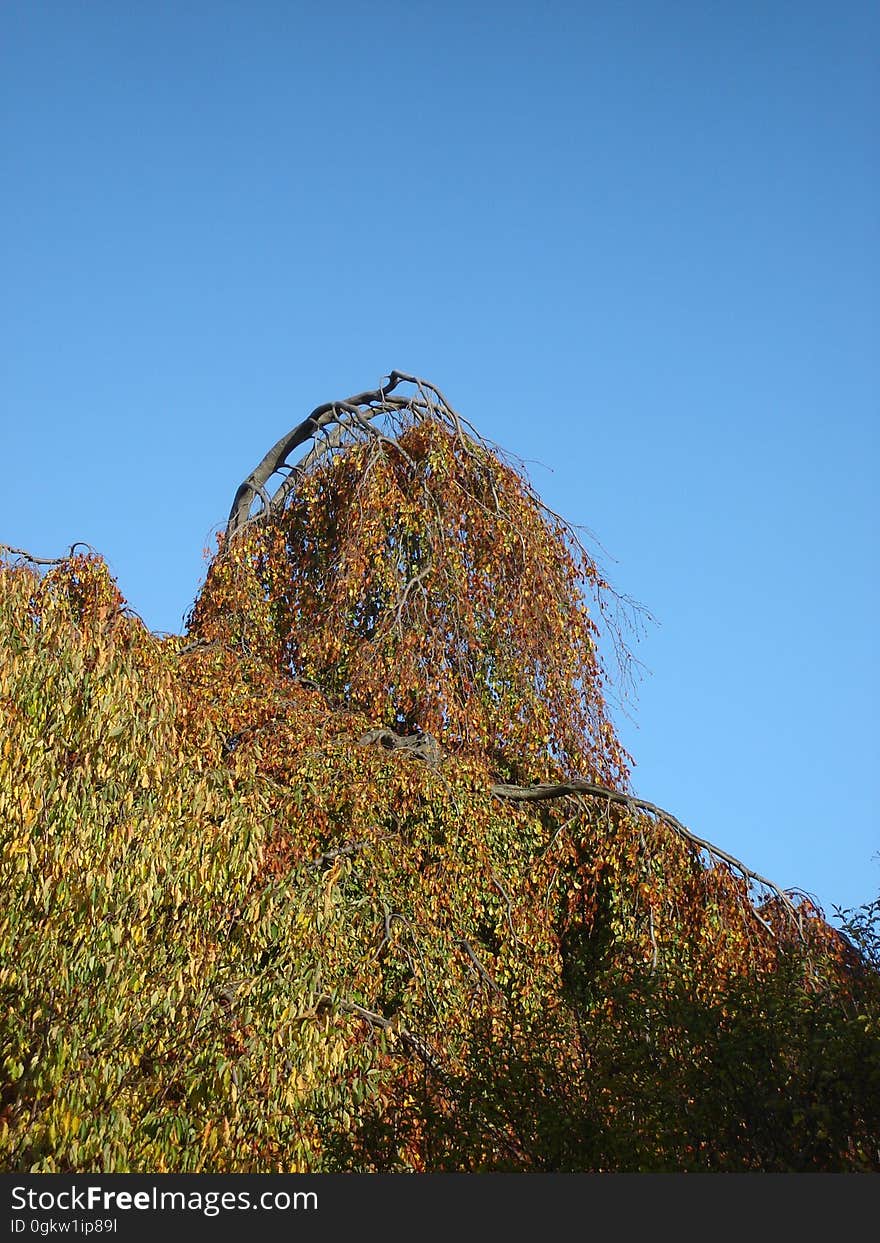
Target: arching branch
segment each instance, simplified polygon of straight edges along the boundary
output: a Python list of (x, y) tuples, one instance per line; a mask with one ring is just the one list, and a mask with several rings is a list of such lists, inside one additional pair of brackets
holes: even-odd
[(30, 564), (40, 566), (49, 566), (60, 565), (75, 555), (76, 549), (82, 547), (87, 549), (90, 553), (94, 553), (94, 548), (82, 541), (77, 541), (69, 546), (67, 553), (60, 557), (51, 558), (37, 557), (25, 550), (0, 542), (0, 555), (6, 554), (13, 556)]
[(749, 868), (735, 857), (707, 840), (696, 835), (671, 813), (648, 801), (596, 784), (578, 780), (556, 784), (541, 784), (525, 787), (497, 783), (490, 787), (490, 792), (500, 798), (512, 801), (533, 801), (550, 800), (571, 796), (582, 796), (598, 798), (627, 809), (641, 811), (666, 824), (692, 846), (729, 865), (748, 881), (756, 883), (773, 893), (793, 918), (800, 930), (801, 921), (796, 908), (784, 890), (771, 881)]
[[(256, 495), (262, 500), (263, 508), (255, 518), (280, 509), (302, 474), (327, 453), (340, 446), (352, 430), (371, 431), (371, 421), (382, 415), (399, 416), (407, 410), (422, 418), (440, 418), (461, 436), (464, 428), (477, 442), (483, 442), (475, 428), (459, 415), (436, 386), (420, 377), (395, 369), (377, 389), (361, 392), (343, 400), (327, 402), (318, 406), (300, 423), (276, 442), (238, 487), (233, 500), (226, 528), (227, 540), (251, 520), (251, 508)], [(287, 467), (288, 473), (272, 495), (268, 496), (266, 485), (273, 476), (282, 472)], [(313, 446), (298, 463), (291, 463), (290, 456), (311, 440)], [(411, 385), (416, 391), (409, 396), (394, 395), (401, 383)]]
[[(711, 860), (723, 862), (741, 875), (746, 882), (755, 884), (772, 893), (795, 924), (801, 937), (803, 932), (801, 915), (785, 890), (752, 869), (727, 851), (694, 833), (671, 813), (651, 802), (600, 784), (579, 780), (558, 783), (541, 783), (530, 786), (496, 783), (489, 786), (489, 793), (501, 799), (513, 802), (528, 802), (549, 801), (567, 797), (600, 799), (609, 804), (620, 806), (630, 811), (640, 811), (667, 825), (696, 852), (705, 852)], [(386, 749), (424, 757), (422, 753), (426, 737), (436, 752), (431, 753), (433, 762), (438, 763), (442, 758), (442, 752), (434, 739), (424, 735), (401, 736), (386, 728), (369, 730), (358, 739), (359, 744), (377, 744)]]
[[(393, 369), (380, 387), (353, 395), (342, 401), (333, 401), (321, 404), (305, 419), (275, 443), (239, 486), (234, 497), (227, 524), (227, 539), (248, 523), (255, 494), (263, 500), (263, 514), (276, 509), (295, 486), (298, 476), (327, 451), (340, 445), (351, 427), (367, 428), (371, 420), (382, 414), (397, 414), (406, 409), (428, 413), (444, 414), (457, 424), (458, 418), (435, 387), (407, 373)], [(266, 484), (286, 466), (292, 468), (271, 499), (267, 496)], [(416, 386), (416, 397), (394, 397), (394, 391), (402, 382)], [(290, 456), (309, 441), (314, 442), (312, 448), (300, 462), (291, 466)]]

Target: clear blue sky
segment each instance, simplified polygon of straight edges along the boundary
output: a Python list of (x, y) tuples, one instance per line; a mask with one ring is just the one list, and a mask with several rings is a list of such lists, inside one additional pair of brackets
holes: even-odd
[(84, 539), (107, 557), (124, 593), (153, 629), (176, 631), (204, 573), (202, 552), (225, 517), (235, 486), (271, 443), (319, 402), (371, 386), (393, 367), (425, 374), (491, 439), (535, 462), (531, 478), (551, 505), (601, 538), (614, 584), (642, 601), (659, 619), (638, 650), (650, 671), (624, 735), (637, 760), (634, 788), (777, 881), (813, 892), (825, 907), (859, 904), (878, 893), (878, 379), (880, 12), (874, 3), (702, 2), (358, 3), (6, 0), (0, 9), (3, 486), (0, 492), (0, 540), (51, 556)]

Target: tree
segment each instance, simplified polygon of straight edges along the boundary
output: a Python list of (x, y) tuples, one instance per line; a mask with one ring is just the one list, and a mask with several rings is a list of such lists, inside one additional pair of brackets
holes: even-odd
[[(335, 702), (362, 710), (372, 721), (392, 729), (436, 734), (448, 750), (490, 757), (506, 773), (512, 765), (535, 773), (574, 773), (619, 784), (626, 778), (626, 759), (606, 714), (596, 623), (585, 605), (585, 592), (607, 613), (611, 591), (571, 527), (546, 508), (518, 472), (463, 422), (434, 387), (394, 371), (384, 388), (320, 407), (272, 449), (236, 491), (223, 545), (192, 614), (191, 632), (201, 638), (245, 642), (277, 669), (316, 681)], [(272, 497), (265, 491), (271, 472), (288, 471)], [(303, 460), (290, 465), (288, 455), (308, 443)], [(248, 503), (256, 497), (263, 509), (251, 519)], [(416, 390), (409, 398), (397, 394), (407, 380)]]
[(320, 407), (275, 446), (239, 488), (184, 636), (155, 637), (126, 609), (100, 557), (74, 553), (45, 568), (11, 552), (0, 578), (0, 699), (10, 725), (0, 755), (1, 875), (9, 901), (0, 926), (0, 1049), (7, 1080), (0, 1108), (0, 1145), (11, 1168), (135, 1170), (878, 1168), (877, 970), (798, 895), (785, 892), (628, 789), (628, 762), (607, 710), (598, 618), (606, 619), (626, 668), (626, 610), (568, 523), (545, 507), (515, 463), (482, 439), (432, 385), (396, 371), (380, 389)]

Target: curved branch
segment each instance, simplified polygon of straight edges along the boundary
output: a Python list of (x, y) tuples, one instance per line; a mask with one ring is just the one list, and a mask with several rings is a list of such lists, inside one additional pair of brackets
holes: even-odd
[[(741, 876), (773, 893), (795, 923), (801, 936), (803, 932), (801, 917), (788, 894), (772, 881), (751, 869), (730, 853), (693, 833), (676, 817), (656, 804), (599, 784), (576, 779), (568, 782), (554, 783), (541, 783), (526, 787), (503, 783), (495, 783), (488, 787), (488, 792), (498, 798), (514, 802), (544, 801), (570, 797), (581, 798), (585, 797), (598, 798), (631, 811), (641, 811), (666, 824), (692, 847), (705, 852), (713, 859), (722, 861), (739, 872)], [(429, 757), (422, 752), (427, 745), (430, 749), (430, 761), (436, 764), (443, 760), (443, 753), (431, 735), (400, 735), (385, 727), (368, 730), (356, 740), (361, 745), (379, 745), (387, 750), (419, 755), (421, 759)]]
[(577, 780), (556, 784), (544, 783), (526, 787), (494, 783), (489, 789), (494, 796), (512, 801), (536, 801), (576, 796), (597, 797), (630, 810), (642, 811), (665, 823), (690, 844), (733, 867), (745, 878), (771, 891), (783, 904), (801, 931), (801, 918), (787, 893), (773, 882), (749, 868), (734, 856), (695, 834), (673, 815), (653, 803), (598, 784)]
[[(360, 420), (369, 419), (389, 408), (405, 406), (406, 402), (388, 402), (389, 396), (400, 383), (410, 378), (402, 373), (392, 370), (386, 384), (376, 389), (354, 395), (344, 400), (324, 403), (315, 408), (310, 415), (275, 443), (237, 489), (227, 523), (227, 539), (247, 523), (254, 494), (265, 495), (265, 486), (271, 477), (287, 464), (290, 454), (309, 440), (315, 440), (322, 430), (340, 423), (342, 416), (349, 418), (355, 412)], [(296, 473), (294, 468), (280, 491), (285, 495), (293, 485), (290, 481)]]
[[(280, 508), (302, 474), (324, 455), (342, 444), (346, 431), (355, 428), (384, 437), (369, 424), (376, 416), (399, 414), (408, 410), (422, 418), (444, 417), (460, 436), (464, 425), (480, 441), (477, 431), (458, 415), (437, 387), (426, 380), (399, 370), (391, 370), (385, 383), (376, 389), (362, 392), (341, 401), (326, 402), (316, 407), (309, 416), (278, 440), (239, 486), (233, 499), (226, 530), (227, 540), (254, 520)], [(289, 472), (270, 499), (266, 491), (267, 482), (287, 466)], [(291, 465), (289, 457), (310, 440), (313, 446), (298, 463)], [(394, 391), (401, 383), (412, 385), (416, 391), (412, 396), (394, 396)], [(250, 512), (255, 495), (260, 497), (264, 508), (252, 516)]]
[(445, 1085), (449, 1087), (449, 1076), (425, 1040), (406, 1028), (378, 1013), (351, 1002), (342, 1001), (337, 1004), (340, 1011), (354, 1016), (366, 1022), (371, 1026), (396, 1035), (399, 1040), (419, 1057), (427, 1069), (435, 1074)]
[(13, 555), (34, 565), (42, 565), (46, 566), (59, 565), (70, 559), (74, 555), (75, 549), (81, 546), (87, 548), (90, 553), (94, 552), (91, 546), (80, 540), (70, 545), (68, 551), (64, 556), (53, 558), (36, 557), (25, 550), (0, 542), (0, 554), (5, 553)]

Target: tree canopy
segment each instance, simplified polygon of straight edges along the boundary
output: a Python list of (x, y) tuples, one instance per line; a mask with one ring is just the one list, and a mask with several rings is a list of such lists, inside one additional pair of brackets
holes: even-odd
[(183, 635), (155, 636), (126, 606), (100, 556), (78, 552), (44, 565), (9, 548), (0, 575), (0, 702), (5, 723), (0, 756), (0, 872), (7, 900), (0, 918), (0, 1146), (7, 1168), (55, 1171), (880, 1169), (880, 996), (876, 959), (859, 942), (857, 919), (843, 937), (802, 895), (782, 890), (629, 789), (630, 762), (608, 712), (603, 635), (627, 668), (626, 609), (572, 527), (542, 503), (520, 468), (458, 415), (435, 386), (395, 371), (379, 389), (321, 406), (273, 447), (240, 486)]

